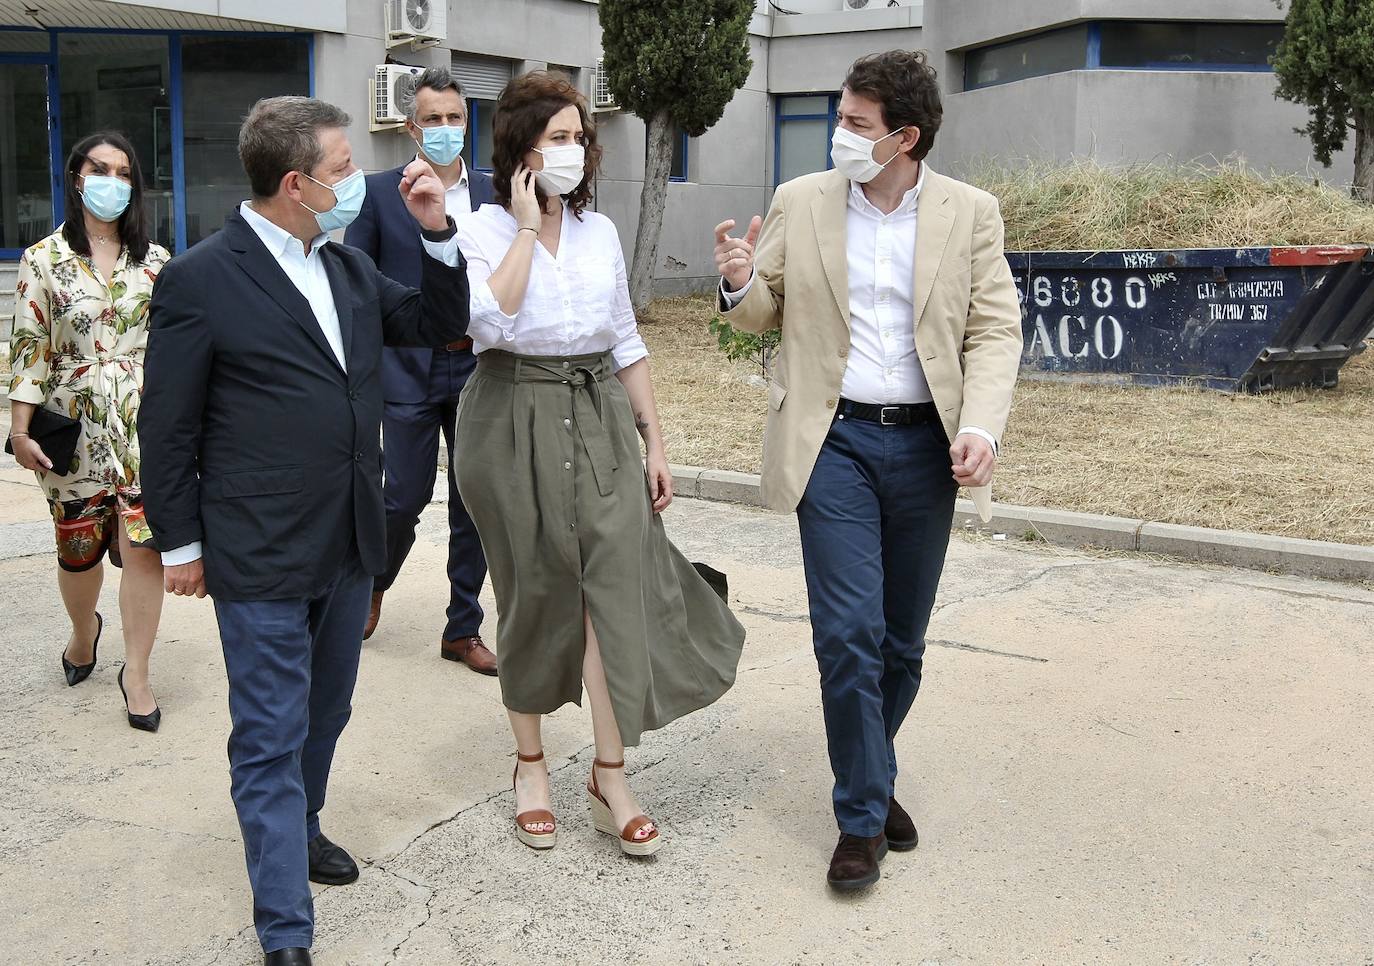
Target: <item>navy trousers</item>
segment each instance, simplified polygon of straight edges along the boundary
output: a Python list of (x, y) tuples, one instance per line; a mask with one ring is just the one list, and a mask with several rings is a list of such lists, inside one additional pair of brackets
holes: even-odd
[(394, 583), (415, 541), (419, 517), (430, 501), (436, 480), (439, 437), (442, 432), (448, 452), (448, 510), (450, 534), (447, 573), (451, 592), (443, 638), (450, 640), (479, 634), (484, 615), (478, 597), (488, 571), (477, 531), (459, 495), (455, 472), (454, 436), (459, 395), (477, 363), (473, 352), (434, 351), (427, 400), (419, 403), (386, 402), (383, 418), (384, 484), (388, 554), (387, 571), (375, 581), (375, 591), (387, 591)]
[(260, 601), (215, 601), (229, 684), (229, 701), (232, 730), (228, 745), (232, 796), (241, 828), (254, 904), (254, 923), (264, 951), (311, 946), (313, 935), (313, 905), (308, 877), (307, 843), (320, 833), (319, 819), (337, 740), (349, 719), (372, 583), (355, 551), (343, 562), (330, 586), (319, 597)]
[(830, 760), (835, 780), (832, 803), (841, 832), (872, 837), (883, 829), (898, 773), (893, 741), (914, 700), (920, 684), (925, 635), (947, 549), (956, 494), (946, 436), (939, 423), (888, 426), (836, 416), (797, 510)]

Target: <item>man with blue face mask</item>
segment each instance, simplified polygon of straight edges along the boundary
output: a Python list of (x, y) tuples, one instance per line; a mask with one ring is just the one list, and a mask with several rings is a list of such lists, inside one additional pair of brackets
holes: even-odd
[[(448, 446), (449, 596), (440, 644), (441, 658), (461, 662), (481, 674), (496, 675), (496, 659), (479, 636), (484, 615), (478, 599), (487, 569), (477, 532), (458, 493), (454, 466), (463, 456), (453, 451), (458, 398), (476, 364), (470, 339), (464, 338), (439, 349), (389, 348), (384, 351), (382, 381), (385, 404), (383, 420), (388, 564), (374, 585), (364, 639), (371, 636), (379, 622), (384, 594), (393, 585), (414, 542), (419, 517), (434, 493), (440, 435)], [(494, 200), (490, 176), (469, 169), (461, 156), (468, 130), (468, 113), (461, 86), (446, 67), (429, 67), (417, 77), (413, 89), (400, 100), (407, 117), (406, 133), (443, 183), (446, 212), (457, 221)], [(404, 173), (405, 165), (367, 177), (368, 191), (361, 213), (348, 230), (345, 241), (370, 255), (384, 274), (407, 285), (418, 284), (418, 237), (416, 224), (395, 190)]]
[(926, 631), (940, 579), (959, 485), (966, 486), (984, 509), (999, 439), (1007, 420), (1022, 347), (1019, 300), (1002, 247), (1003, 225), (995, 197), (929, 169), (926, 160), (943, 117), (938, 85), (924, 53), (896, 50), (859, 59), (844, 80), (832, 145), (833, 168), (779, 185), (766, 221), (754, 217), (743, 237), (731, 237), (733, 220), (716, 226), (716, 256), (726, 320), (747, 331), (781, 330), (781, 349), (771, 374), (762, 484), (763, 499), (773, 508), (797, 513), (830, 760), (834, 774), (833, 807), (840, 833), (827, 878), (831, 888), (849, 893), (874, 884), (887, 851), (916, 848), (916, 823), (896, 799), (896, 737), (920, 687)]
[(468, 320), (468, 279), (440, 181), (422, 158), (411, 162), (393, 188), (414, 220), (417, 289), (389, 279), (361, 251), (331, 242), (327, 233), (349, 226), (363, 206), (367, 185), (352, 159), (344, 111), (311, 97), (274, 97), (257, 103), (239, 131), (239, 152), (253, 196), (230, 214), (225, 227), (166, 265), (153, 291), (144, 389), (139, 421), (145, 506), (172, 594), (214, 597), (229, 686), (231, 791), (240, 825), (252, 888), (255, 926), (269, 966), (309, 964), (314, 927), (310, 882), (343, 885), (359, 878), (357, 863), (321, 832), (320, 819), (335, 745), (349, 717), (372, 581), (387, 563), (380, 446), (382, 345), (443, 346), (465, 336)]

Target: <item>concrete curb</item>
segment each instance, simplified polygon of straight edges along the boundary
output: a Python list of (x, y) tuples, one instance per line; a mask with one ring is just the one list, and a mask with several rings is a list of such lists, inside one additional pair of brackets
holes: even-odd
[[(1374, 547), (1202, 528), (1059, 510), (994, 504), (992, 521), (983, 525), (971, 500), (959, 499), (956, 504), (954, 528), (999, 534), (1061, 546), (1153, 553), (1197, 561), (1335, 580), (1374, 581)], [(678, 495), (762, 507), (758, 475), (677, 465), (672, 467)]]

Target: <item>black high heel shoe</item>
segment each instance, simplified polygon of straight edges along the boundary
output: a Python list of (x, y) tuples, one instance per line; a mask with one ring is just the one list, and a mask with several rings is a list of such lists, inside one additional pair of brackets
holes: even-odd
[(126, 704), (126, 713), (130, 727), (139, 730), (155, 733), (159, 730), (161, 716), (160, 707), (155, 707), (154, 711), (145, 715), (137, 715), (128, 710), (128, 698), (122, 682), (124, 669), (121, 665), (117, 680)]
[(67, 659), (65, 647), (61, 659), (61, 664), (68, 687), (77, 685), (88, 678), (96, 666), (98, 644), (103, 630), (103, 619), (98, 610), (95, 614), (98, 624), (97, 634), (92, 645), (92, 659), (90, 663), (82, 665), (75, 665)]

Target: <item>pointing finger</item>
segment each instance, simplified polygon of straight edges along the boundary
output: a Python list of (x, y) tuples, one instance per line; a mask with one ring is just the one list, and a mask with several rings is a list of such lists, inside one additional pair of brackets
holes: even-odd
[(762, 218), (756, 214), (751, 220), (746, 236), (745, 240), (752, 250), (756, 242), (761, 229)]

